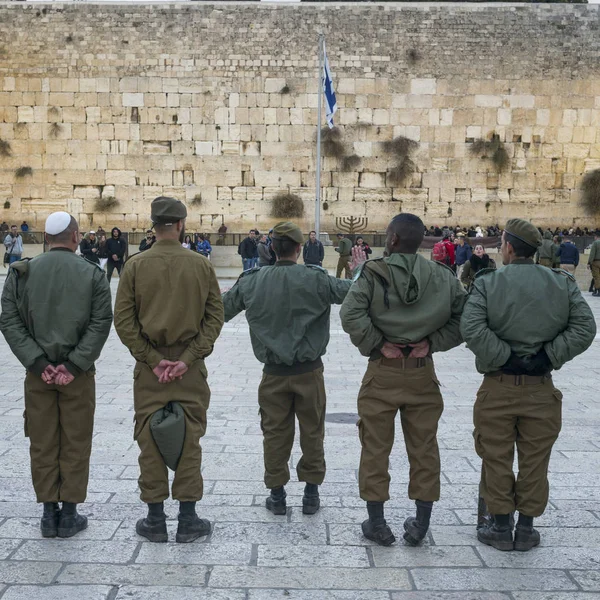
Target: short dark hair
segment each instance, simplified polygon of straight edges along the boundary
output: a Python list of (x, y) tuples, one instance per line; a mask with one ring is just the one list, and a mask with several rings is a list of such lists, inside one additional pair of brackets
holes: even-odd
[(416, 253), (422, 242), (424, 237), (424, 225), (422, 221), (418, 216), (408, 213), (403, 213), (393, 218), (389, 226), (393, 232), (398, 236), (398, 248), (401, 253), (407, 253), (412, 254)]
[(75, 218), (71, 217), (71, 221), (65, 230), (55, 235), (46, 234), (47, 238), (49, 244), (52, 245), (69, 242), (74, 231), (78, 231), (79, 227), (77, 222)]
[(316, 236), (316, 231), (312, 230), (309, 232), (309, 235), (314, 233)]
[(510, 243), (513, 248), (515, 255), (520, 258), (529, 258), (533, 256), (536, 252), (536, 248), (517, 238), (513, 235), (505, 231), (505, 242)]
[(294, 255), (299, 244), (291, 239), (286, 238), (284, 239), (272, 239), (272, 245), (276, 255), (279, 258), (286, 258)]
[(336, 234), (338, 238), (339, 237), (344, 237), (344, 233), (339, 232), (339, 233)]

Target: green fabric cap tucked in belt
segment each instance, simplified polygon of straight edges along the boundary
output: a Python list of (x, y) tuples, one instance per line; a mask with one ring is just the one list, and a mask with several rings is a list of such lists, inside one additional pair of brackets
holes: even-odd
[(175, 471), (182, 453), (185, 437), (185, 412), (181, 405), (177, 402), (169, 402), (165, 407), (155, 412), (151, 418), (150, 425), (151, 434), (167, 467)]

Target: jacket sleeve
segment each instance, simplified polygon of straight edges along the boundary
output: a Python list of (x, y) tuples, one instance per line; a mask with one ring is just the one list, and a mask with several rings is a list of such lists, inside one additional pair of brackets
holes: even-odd
[(544, 347), (555, 369), (559, 369), (566, 363), (585, 351), (592, 343), (595, 337), (597, 329), (594, 317), (589, 305), (582, 295), (576, 282), (569, 278), (568, 284), (569, 294), (569, 313), (567, 327), (553, 340), (545, 344)]
[(94, 254), (92, 252), (92, 247), (86, 240), (82, 240), (80, 244), (80, 250), (82, 254), (85, 258), (92, 258)]
[(306, 243), (303, 246), (303, 258), (304, 262), (306, 262), (308, 246), (308, 242), (304, 242)]
[(235, 285), (222, 296), (224, 307), (224, 314), (225, 322), (229, 322), (231, 320), (241, 312), (245, 310), (246, 308), (239, 280)]
[(352, 280), (339, 279), (332, 276), (326, 275), (328, 282), (329, 300), (330, 304), (342, 304), (348, 293), (352, 285)]
[(471, 265), (470, 260), (467, 260), (464, 264), (463, 269), (461, 273), (461, 283), (465, 285), (468, 285), (470, 277), (471, 277)]
[(466, 250), (466, 260), (470, 261), (470, 259), (472, 255), (472, 249), (469, 245)]
[(556, 257), (560, 257), (562, 253), (562, 251), (563, 245), (561, 244), (556, 252)]
[[(11, 350), (26, 369), (30, 370), (36, 361), (46, 358), (45, 352), (38, 344), (21, 318), (17, 303), (17, 292), (18, 276), (16, 272), (11, 269), (6, 279), (1, 299), (2, 312), (0, 316), (0, 328)], [(46, 366), (51, 363), (46, 361)]]
[(445, 352), (461, 344), (463, 340), (460, 330), (460, 326), (461, 318), (466, 300), (466, 293), (462, 285), (455, 277), (452, 282), (454, 287), (451, 308), (451, 316), (447, 323), (442, 327), (428, 336), (430, 343), (431, 352)]
[(78, 344), (68, 355), (68, 361), (72, 363), (82, 371), (89, 371), (100, 355), (103, 347), (109, 335), (113, 317), (110, 287), (104, 273), (95, 267), (93, 283), (93, 294), (90, 318), (85, 331)]
[(323, 244), (319, 241), (319, 258), (321, 263), (323, 262), (325, 253)]
[(579, 250), (575, 247), (574, 246), (575, 260), (575, 266), (579, 266), (580, 256)]
[(349, 334), (351, 341), (359, 350), (362, 355), (369, 356), (373, 350), (381, 348), (385, 341), (383, 333), (373, 323), (369, 314), (369, 309), (373, 292), (373, 282), (368, 280), (366, 274), (363, 274), (353, 283), (343, 302), (340, 313), (342, 325), (345, 332)]
[(499, 369), (509, 360), (511, 352), (510, 345), (498, 337), (490, 328), (488, 323), (486, 290), (483, 281), (480, 279), (475, 281), (465, 305), (460, 324), (460, 331), (470, 350), (484, 363), (493, 365), (493, 369)]
[(204, 315), (197, 336), (190, 343), (185, 351), (184, 351), (179, 359), (187, 365), (196, 360), (205, 358), (211, 354), (215, 343), (221, 331), (224, 321), (224, 314), (223, 303), (219, 285), (214, 268), (211, 264), (206, 261), (210, 271), (209, 280), (209, 289), (204, 309)]
[(147, 338), (142, 334), (142, 328), (138, 319), (135, 295), (133, 265), (128, 261), (121, 273), (115, 306), (115, 328), (119, 337), (124, 345), (128, 348), (133, 357), (138, 361), (146, 364), (153, 369), (159, 364), (163, 357), (151, 344)]

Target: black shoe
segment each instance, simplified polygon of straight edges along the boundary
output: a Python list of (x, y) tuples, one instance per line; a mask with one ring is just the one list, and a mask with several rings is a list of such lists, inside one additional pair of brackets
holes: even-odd
[(495, 523), (493, 522), (477, 530), (477, 537), (479, 541), (487, 545), (502, 551), (509, 551), (514, 549), (512, 529), (498, 529)]
[(148, 504), (148, 516), (137, 521), (136, 526), (136, 533), (152, 542), (159, 543), (163, 543), (168, 541), (168, 537), (166, 521), (166, 515), (164, 512), (164, 507), (163, 502)]
[(319, 510), (320, 506), (320, 500), (319, 496), (318, 485), (314, 484), (307, 483), (305, 487), (303, 499), (303, 508), (302, 512), (306, 515), (313, 515)]
[(420, 544), (425, 537), (429, 528), (430, 519), (432, 510), (433, 502), (429, 501), (422, 501), (418, 500), (415, 502), (416, 506), (416, 516), (407, 518), (404, 523), (405, 534), (403, 536), (404, 540), (411, 546), (416, 546)]
[(201, 537), (209, 535), (211, 531), (211, 525), (208, 520), (199, 518), (196, 514), (192, 515), (182, 515), (180, 512), (178, 519), (179, 522), (176, 537), (176, 543), (189, 543)]
[(375, 542), (379, 545), (384, 546), (391, 546), (396, 540), (396, 539), (390, 528), (387, 524), (385, 520), (377, 521), (373, 521), (367, 518), (362, 524), (363, 535), (368, 539)]
[(478, 530), (490, 524), (491, 520), (491, 516), (487, 508), (484, 498), (480, 496), (478, 502), (477, 530)]
[(272, 489), (270, 496), (266, 500), (266, 508), (274, 514), (277, 515), (286, 515), (287, 508), (285, 499), (287, 495), (283, 486), (281, 487)]
[(514, 537), (514, 550), (523, 552), (528, 551), (534, 547), (538, 546), (540, 542), (540, 535), (538, 531), (532, 527), (528, 528), (521, 527), (517, 525)]
[(42, 536), (46, 538), (55, 538), (58, 534), (58, 524), (60, 515), (60, 511), (58, 503), (50, 503), (44, 503), (44, 512), (40, 524)]
[(57, 529), (57, 536), (63, 538), (69, 538), (86, 529), (88, 525), (88, 521), (87, 517), (79, 514), (76, 509), (76, 504), (73, 503), (63, 502), (62, 509), (60, 512)]

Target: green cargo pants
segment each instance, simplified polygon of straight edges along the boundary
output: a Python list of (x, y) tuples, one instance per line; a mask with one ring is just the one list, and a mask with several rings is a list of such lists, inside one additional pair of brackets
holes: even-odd
[(539, 260), (539, 264), (543, 266), (545, 266), (552, 269), (553, 263), (552, 259), (546, 258), (540, 258)]
[[(158, 503), (169, 497), (168, 471), (160, 452), (154, 441), (150, 428), (150, 420), (153, 414), (171, 401), (177, 401), (184, 408), (186, 429), (183, 450), (176, 470), (172, 488), (172, 498), (181, 501), (199, 501), (203, 495), (203, 481), (201, 473), (202, 453), (199, 440), (206, 433), (207, 419), (207, 412), (210, 400), (210, 391), (206, 378), (206, 371), (203, 359), (191, 363), (182, 380), (176, 380), (167, 384), (158, 384), (158, 379), (149, 366), (144, 363), (137, 363), (134, 372), (134, 396), (135, 424), (134, 437), (140, 448), (139, 462), (140, 470), (139, 484), (141, 500), (146, 503)], [(181, 350), (170, 353), (162, 347), (161, 352), (168, 360), (176, 360), (180, 354)]]
[(61, 502), (82, 503), (86, 499), (89, 474), (89, 465), (92, 443), (95, 406), (95, 373), (91, 372), (80, 374), (67, 386), (48, 385), (39, 377), (28, 371), (25, 381), (25, 432), (30, 440), (30, 451), (32, 479), (38, 502)]
[(389, 501), (389, 457), (393, 446), (395, 434), (395, 419), (399, 410), (410, 468), (409, 498), (424, 501), (438, 501), (440, 492), (440, 461), (437, 440), (437, 426), (443, 411), (443, 402), (432, 359), (419, 359), (425, 366), (410, 368), (401, 368), (418, 359), (387, 359), (383, 358), (369, 362), (358, 397), (359, 435), (362, 448), (359, 471), (359, 482), (360, 496), (364, 501)]
[[(499, 377), (486, 376), (478, 392), (474, 408), (474, 436), (476, 452), (483, 460), (480, 494), (485, 500), (490, 514), (507, 514), (516, 510), (527, 516), (536, 517), (542, 515), (548, 502), (549, 490), (547, 475), (552, 448), (561, 430), (562, 393), (554, 387), (550, 377), (542, 383), (532, 384), (520, 383), (530, 381), (515, 375), (503, 375)], [(515, 481), (513, 470), (515, 444), (518, 452), (518, 475)]]
[(315, 370), (305, 374), (286, 376), (264, 374), (258, 391), (264, 451), (265, 479), (266, 486), (271, 489), (285, 485), (290, 480), (289, 463), (295, 433), (295, 417), (298, 417), (302, 455), (296, 467), (298, 480), (319, 485), (323, 482), (326, 468), (324, 454), (324, 445), (326, 398), (322, 366)]

